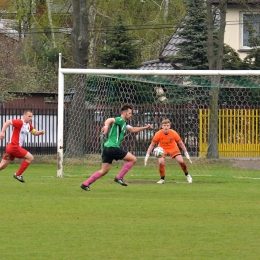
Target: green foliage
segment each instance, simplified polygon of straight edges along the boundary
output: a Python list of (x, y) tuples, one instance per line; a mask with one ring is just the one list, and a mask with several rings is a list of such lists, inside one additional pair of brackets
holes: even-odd
[[(1, 91), (4, 101), (12, 98), (7, 95), (8, 91), (25, 92), (49, 91), (53, 92), (57, 92), (57, 75), (58, 59), (59, 51), (70, 56), (71, 48), (70, 39), (64, 34), (57, 33), (53, 38), (52, 31), (60, 26), (58, 16), (63, 17), (62, 11), (54, 16), (56, 18), (51, 21), (47, 11), (47, 1), (14, 0), (9, 7), (8, 11), (14, 14), (17, 22), (16, 27), (20, 38), (22, 38), (22, 32), (26, 32), (22, 41), (15, 41), (10, 38), (6, 37), (2, 40), (0, 56), (3, 62), (0, 76), (2, 84)], [(55, 5), (62, 7), (65, 1), (56, 1)], [(61, 8), (56, 9), (61, 11)], [(66, 0), (68, 6), (69, 4)]]
[[(183, 17), (185, 12), (183, 4), (181, 0), (167, 1), (167, 6), (165, 1), (149, 1), (131, 0), (127, 1), (121, 0), (116, 1), (114, 0), (103, 0), (101, 1), (94, 1), (90, 2), (90, 10), (94, 10), (89, 16), (92, 30), (90, 36), (90, 42), (94, 41), (99, 46), (104, 46), (104, 38), (107, 38), (113, 32), (115, 28), (114, 26), (118, 26), (118, 16), (122, 16), (122, 21), (131, 39), (134, 39), (135, 42), (139, 44), (141, 59), (142, 61), (146, 60), (157, 59), (164, 46), (171, 36), (174, 28), (178, 26), (179, 22)], [(89, 66), (97, 67), (94, 63)], [(92, 60), (96, 60), (93, 56)]]
[(140, 63), (139, 59), (140, 55), (138, 47), (130, 38), (126, 30), (126, 27), (123, 25), (121, 16), (119, 16), (118, 25), (114, 27), (113, 33), (107, 35), (107, 43), (104, 48), (100, 50), (100, 63), (101, 67), (104, 67), (114, 69), (130, 69), (137, 68)]
[(223, 59), (223, 66), (222, 66), (224, 70), (238, 70), (242, 68), (243, 64), (243, 62), (236, 51), (233, 48), (226, 44), (224, 44)]
[(182, 23), (183, 27), (178, 31), (178, 35), (184, 40), (176, 45), (180, 49), (176, 56), (170, 57), (168, 60), (176, 64), (181, 64), (180, 67), (182, 69), (196, 69), (201, 70), (208, 69), (207, 50), (207, 21), (206, 8), (205, 1), (201, 0), (189, 0), (187, 4), (186, 15)]
[(260, 49), (256, 47), (256, 48), (251, 49), (248, 54), (243, 61), (243, 69), (258, 70), (260, 69)]
[[(184, 41), (176, 45), (180, 48), (180, 49), (176, 56), (168, 58), (170, 59), (168, 60), (174, 63), (180, 64), (180, 69), (208, 69), (207, 44), (207, 18), (205, 2), (203, 0), (197, 1), (189, 0), (187, 8), (187, 14), (183, 22), (183, 28), (177, 33)], [(235, 50), (228, 45), (224, 43), (223, 60), (223, 69), (229, 70), (242, 69), (243, 63), (238, 54)], [(217, 37), (217, 27), (215, 27), (213, 32), (215, 41), (214, 44), (215, 54), (217, 51), (218, 45), (219, 43)], [(216, 59), (214, 62), (216, 63)]]

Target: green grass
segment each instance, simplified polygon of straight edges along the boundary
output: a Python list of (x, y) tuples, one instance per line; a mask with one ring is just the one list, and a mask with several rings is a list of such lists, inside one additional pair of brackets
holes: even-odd
[(206, 166), (190, 166), (194, 183), (188, 185), (184, 176), (178, 167), (167, 168), (167, 182), (163, 185), (156, 184), (159, 178), (156, 166), (145, 167), (136, 166), (126, 175), (125, 180), (129, 183), (129, 187), (123, 187), (113, 182), (114, 174), (120, 170), (114, 166), (108, 175), (99, 180), (91, 186), (91, 192), (84, 191), (78, 187), (90, 174), (78, 174), (63, 178), (56, 178), (56, 165), (31, 165), (24, 174), (25, 184), (21, 183), (11, 177), (19, 165), (12, 164), (6, 169), (0, 172), (0, 203), (1, 207), (0, 216), (0, 258), (4, 260), (34, 260), (46, 259), (50, 260), (105, 259), (138, 259), (142, 260), (161, 259), (259, 259), (260, 251), (260, 223), (259, 219), (260, 211), (259, 195), (260, 187), (260, 177), (259, 170), (243, 170), (224, 164), (212, 163)]

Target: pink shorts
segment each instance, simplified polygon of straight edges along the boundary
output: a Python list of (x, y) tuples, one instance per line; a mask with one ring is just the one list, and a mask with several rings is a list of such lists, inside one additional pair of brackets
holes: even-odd
[(5, 160), (9, 160), (13, 161), (16, 158), (24, 158), (28, 151), (21, 147), (17, 145), (14, 145), (10, 143), (6, 146), (6, 152), (3, 156), (4, 161)]

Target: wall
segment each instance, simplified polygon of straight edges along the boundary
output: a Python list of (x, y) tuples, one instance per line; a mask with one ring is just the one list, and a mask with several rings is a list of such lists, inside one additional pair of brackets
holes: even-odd
[[(226, 26), (225, 31), (224, 42), (229, 45), (238, 52), (239, 55), (241, 59), (244, 59), (248, 53), (249, 48), (243, 47), (242, 49), (242, 39), (241, 35), (242, 31), (242, 18), (241, 14), (245, 9), (238, 7), (232, 6), (228, 6), (226, 17)], [(256, 11), (260, 9), (252, 8), (252, 6), (250, 10), (252, 10)]]

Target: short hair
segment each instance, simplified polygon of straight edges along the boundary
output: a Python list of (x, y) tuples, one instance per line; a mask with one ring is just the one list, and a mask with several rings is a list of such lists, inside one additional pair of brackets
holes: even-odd
[(132, 106), (128, 104), (124, 104), (121, 108), (121, 112), (126, 111), (129, 109), (133, 110), (132, 109)]
[(171, 121), (168, 119), (163, 119), (162, 124), (161, 122), (162, 126), (164, 124), (171, 124)]
[(33, 113), (32, 110), (28, 109), (26, 110), (24, 110), (23, 115), (27, 114), (28, 112)]

